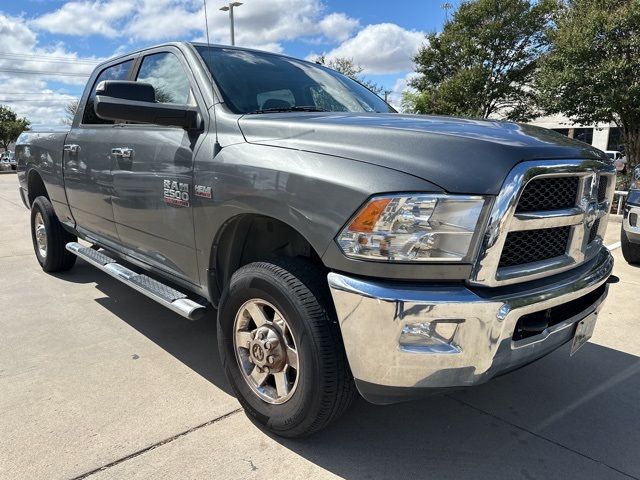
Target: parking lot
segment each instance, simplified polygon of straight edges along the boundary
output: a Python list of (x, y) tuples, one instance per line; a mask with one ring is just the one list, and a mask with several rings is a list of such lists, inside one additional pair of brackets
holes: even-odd
[[(344, 417), (322, 433), (301, 441), (284, 440), (262, 432), (245, 417), (226, 382), (217, 357), (214, 321), (189, 322), (81, 261), (69, 273), (48, 275), (41, 270), (33, 254), (29, 229), (29, 213), (19, 201), (15, 174), (0, 175), (0, 441), (0, 477), (8, 479), (95, 478), (444, 478), (590, 478), (605, 479), (640, 478), (640, 316), (639, 312), (640, 269), (625, 264), (619, 248), (613, 251), (619, 283), (612, 286), (592, 341), (570, 359), (568, 345), (536, 363), (484, 385), (405, 404), (383, 407), (370, 405), (359, 398)], [(619, 242), (620, 223), (611, 222), (604, 242), (609, 245)]]

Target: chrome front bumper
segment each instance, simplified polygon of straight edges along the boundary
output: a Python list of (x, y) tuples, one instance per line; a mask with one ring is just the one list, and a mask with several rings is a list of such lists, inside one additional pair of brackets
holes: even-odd
[[(613, 269), (613, 258), (604, 247), (593, 260), (568, 272), (554, 276), (551, 284), (544, 280), (498, 289), (469, 288), (462, 285), (407, 284), (364, 280), (329, 272), (328, 280), (335, 305), (350, 367), (362, 393), (367, 397), (360, 385), (413, 389), (467, 386), (484, 382), (497, 375), (526, 364), (551, 352), (571, 339), (577, 322), (593, 313), (597, 314), (609, 288), (605, 284)], [(524, 315), (558, 306), (582, 297), (602, 286), (602, 293), (588, 305), (557, 324), (532, 337), (516, 341), (512, 338), (518, 319)]]

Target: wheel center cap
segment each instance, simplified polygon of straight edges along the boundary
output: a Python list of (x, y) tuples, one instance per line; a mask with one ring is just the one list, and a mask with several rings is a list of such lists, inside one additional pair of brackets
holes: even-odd
[(255, 334), (249, 346), (250, 360), (257, 366), (261, 368), (267, 368), (273, 373), (281, 371), (286, 363), (286, 355), (279, 336), (273, 328), (267, 326), (263, 326), (255, 330)]
[(265, 356), (263, 347), (258, 343), (254, 343), (252, 347), (252, 352), (251, 350), (252, 355), (257, 361), (261, 362), (263, 361)]

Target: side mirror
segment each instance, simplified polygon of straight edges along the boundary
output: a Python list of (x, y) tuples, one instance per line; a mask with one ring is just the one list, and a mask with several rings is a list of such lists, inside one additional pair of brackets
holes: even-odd
[(130, 81), (118, 81), (109, 80), (100, 82), (96, 88), (96, 95), (94, 103), (94, 109), (97, 116), (102, 119), (109, 120), (120, 120), (169, 126), (176, 126), (188, 129), (199, 129), (201, 123), (198, 109), (194, 106), (163, 103), (156, 103), (155, 88), (149, 84)]

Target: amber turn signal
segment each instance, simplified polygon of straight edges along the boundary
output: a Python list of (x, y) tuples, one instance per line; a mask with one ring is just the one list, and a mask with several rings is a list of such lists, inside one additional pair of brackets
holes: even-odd
[(356, 232), (372, 232), (374, 227), (380, 216), (391, 200), (391, 198), (383, 198), (381, 199), (373, 200), (367, 204), (367, 205), (355, 218), (350, 224), (348, 230)]

